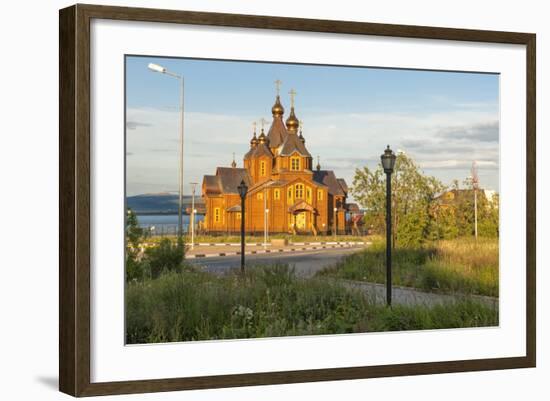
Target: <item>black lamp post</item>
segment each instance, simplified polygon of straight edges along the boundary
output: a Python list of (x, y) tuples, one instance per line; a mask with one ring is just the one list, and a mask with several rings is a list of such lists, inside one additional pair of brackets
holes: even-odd
[(244, 274), (245, 266), (245, 201), (248, 189), (248, 187), (243, 179), (238, 187), (239, 194), (241, 198), (241, 273)]
[(391, 178), (394, 168), (396, 159), (395, 155), (388, 145), (381, 157), (381, 161), (386, 177), (386, 271), (387, 279), (386, 277), (387, 297), (387, 305), (391, 307), (392, 295), (392, 272), (391, 249), (392, 230), (391, 209)]

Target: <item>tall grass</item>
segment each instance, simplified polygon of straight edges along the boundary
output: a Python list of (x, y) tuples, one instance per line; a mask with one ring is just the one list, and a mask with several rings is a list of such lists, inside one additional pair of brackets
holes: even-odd
[[(413, 287), (428, 291), (450, 293), (477, 294), (498, 297), (499, 291), (499, 256), (498, 239), (487, 239), (459, 238), (461, 239), (438, 241), (420, 248), (398, 248), (392, 251), (392, 280), (394, 285)], [(333, 276), (341, 278), (379, 283), (384, 283), (386, 279), (385, 254), (385, 243), (381, 241), (375, 241), (372, 246), (360, 252), (348, 256), (336, 265), (323, 270), (318, 274), (324, 276)]]
[(128, 283), (126, 289), (126, 343), (141, 343), (308, 335), (348, 333), (374, 331), (490, 326), (498, 324), (498, 311), (474, 302), (463, 302), (430, 308), (421, 306), (387, 308), (372, 301), (363, 293), (323, 279), (300, 279), (285, 265), (251, 268), (244, 277), (237, 274), (217, 275), (201, 272), (166, 273), (157, 279)]

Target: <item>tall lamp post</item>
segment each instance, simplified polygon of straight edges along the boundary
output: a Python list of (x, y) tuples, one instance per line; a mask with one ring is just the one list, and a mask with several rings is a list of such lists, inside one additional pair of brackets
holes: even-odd
[(183, 160), (184, 138), (183, 121), (184, 123), (184, 80), (183, 76), (172, 72), (161, 66), (153, 63), (149, 63), (148, 68), (153, 71), (167, 75), (177, 79), (180, 81), (180, 110), (179, 133), (179, 191), (178, 214), (178, 241), (182, 241), (183, 231), (183, 221), (182, 217), (183, 199), (183, 183), (184, 179), (183, 172)]
[(339, 208), (335, 207), (333, 209), (333, 230), (334, 238), (336, 241), (337, 235), (337, 213), (338, 209)]
[[(268, 224), (268, 219), (267, 198), (267, 181), (264, 187), (264, 192), (263, 196), (264, 200), (264, 238), (263, 245), (264, 249), (267, 249), (268, 228), (267, 226)], [(263, 124), (263, 120), (262, 118), (262, 122)]]
[(195, 199), (196, 185), (199, 183), (193, 182), (189, 183), (192, 187), (192, 197), (191, 218), (190, 224), (191, 228), (191, 249), (194, 249), (194, 237), (195, 217), (195, 212), (196, 214), (195, 205)]
[(243, 179), (238, 187), (238, 191), (241, 198), (241, 274), (244, 274), (245, 266), (245, 201), (248, 189), (248, 187)]
[(386, 291), (387, 305), (391, 307), (392, 297), (392, 272), (391, 249), (392, 230), (391, 209), (391, 176), (394, 170), (395, 163), (396, 159), (395, 155), (388, 145), (381, 157), (382, 166), (386, 175), (386, 277)]

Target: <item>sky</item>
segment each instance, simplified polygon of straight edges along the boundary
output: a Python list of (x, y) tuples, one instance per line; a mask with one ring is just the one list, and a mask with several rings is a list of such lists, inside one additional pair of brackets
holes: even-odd
[(380, 155), (388, 144), (396, 151), (401, 151), (412, 157), (425, 174), (433, 175), (449, 186), (455, 179), (462, 183), (470, 174), (472, 162), (476, 161), (481, 188), (499, 191), (499, 76), (495, 74), (290, 64), (126, 56), (126, 133), (127, 195), (178, 191), (179, 85), (178, 79), (147, 69), (149, 63), (159, 64), (185, 78), (184, 102), (184, 194), (191, 194), (191, 182), (201, 183), (203, 175), (214, 174), (217, 166), (230, 166), (234, 154), (238, 166), (242, 168), (242, 157), (249, 150), (253, 121), (267, 120), (266, 133), (272, 120), (271, 108), (276, 94), (274, 80), (282, 80), (281, 98), (286, 118), (290, 109), (290, 89), (296, 90), (295, 113), (302, 122), (306, 146), (315, 159), (319, 156), (322, 169), (331, 169), (351, 186), (355, 170), (364, 166), (374, 168), (380, 163)]

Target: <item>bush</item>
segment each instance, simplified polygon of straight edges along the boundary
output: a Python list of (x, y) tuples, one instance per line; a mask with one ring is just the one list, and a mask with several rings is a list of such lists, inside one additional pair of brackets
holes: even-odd
[(179, 271), (182, 267), (185, 255), (185, 248), (181, 239), (175, 244), (169, 239), (163, 238), (159, 243), (152, 247), (146, 249), (142, 264), (146, 265), (150, 273), (150, 277), (157, 278), (163, 271)]

